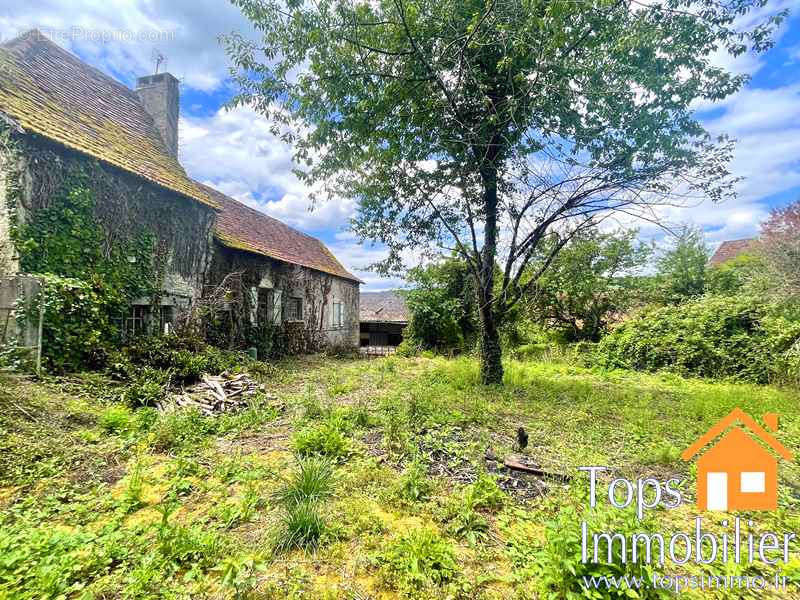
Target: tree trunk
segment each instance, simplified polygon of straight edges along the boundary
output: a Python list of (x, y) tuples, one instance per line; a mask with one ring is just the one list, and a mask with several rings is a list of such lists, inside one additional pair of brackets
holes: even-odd
[(501, 359), (502, 353), (499, 336), (496, 307), (494, 303), (494, 279), (497, 238), (497, 172), (495, 167), (490, 166), (481, 170), (484, 187), (484, 204), (485, 212), (484, 243), (481, 259), (481, 280), (479, 284), (479, 294), (481, 326), (481, 383), (486, 384), (502, 384), (503, 370)]
[(502, 384), (503, 378), (503, 368), (501, 360), (502, 356), (499, 334), (493, 315), (489, 309), (489, 314), (485, 315), (481, 310), (480, 370), (481, 382), (486, 385), (495, 384)]

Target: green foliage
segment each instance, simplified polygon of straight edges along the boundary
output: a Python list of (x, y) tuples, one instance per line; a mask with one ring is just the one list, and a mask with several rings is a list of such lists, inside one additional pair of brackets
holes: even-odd
[(127, 513), (142, 507), (142, 497), (144, 481), (143, 471), (141, 461), (137, 460), (130, 472), (124, 492), (123, 497), (123, 504)]
[[(739, 90), (748, 78), (715, 65), (714, 54), (767, 50), (771, 34), (787, 14), (783, 10), (764, 16), (762, 0), (639, 3), (634, 11), (624, 2), (437, 0), (367, 3), (336, 0), (309, 3), (274, 0), (233, 0), (260, 34), (258, 42), (236, 33), (223, 37), (238, 92), (231, 105), (254, 107), (291, 138), (300, 177), (358, 205), (352, 228), (363, 239), (380, 240), (388, 249), (387, 258), (374, 266), (383, 273), (401, 269), (407, 252), (431, 254), (449, 248), (470, 265), (481, 309), (482, 383), (502, 383), (499, 330), (531, 287), (518, 278), (548, 240), (561, 240), (599, 215), (648, 213), (680, 187), (716, 201), (733, 196), (735, 179), (727, 168), (733, 145), (724, 135), (712, 139), (694, 114), (698, 100), (722, 100)], [(461, 343), (454, 321), (442, 319), (457, 305), (453, 302), (424, 317), (440, 325), (435, 342)]]
[(767, 266), (762, 256), (754, 253), (743, 253), (719, 265), (708, 269), (706, 275), (706, 292), (711, 294), (726, 295), (733, 295), (742, 294), (751, 295), (765, 291), (766, 286), (763, 280), (764, 275), (767, 271)]
[(466, 504), (478, 509), (483, 509), (496, 510), (502, 507), (507, 500), (507, 496), (500, 488), (495, 477), (485, 472), (480, 472), (475, 482), (467, 487), (465, 491)]
[(88, 281), (100, 279), (108, 289), (122, 295), (128, 300), (151, 293), (154, 239), (151, 233), (140, 232), (126, 241), (117, 240), (106, 248), (106, 236), (94, 214), (95, 200), (83, 173), (73, 173), (50, 199), (49, 204), (31, 215), (14, 233), (19, 246), (22, 271), (33, 273), (46, 273)]
[(653, 371), (663, 369), (675, 371), (682, 374), (706, 377), (725, 377), (762, 383), (788, 375), (796, 377), (796, 373), (784, 372), (791, 348), (800, 338), (800, 321), (790, 320), (778, 314), (762, 300), (743, 297), (717, 297), (709, 296), (675, 306), (668, 306), (646, 310), (620, 325), (597, 346), (596, 357), (603, 366)]
[(473, 340), (478, 330), (478, 320), (474, 284), (471, 280), (465, 262), (454, 258), (448, 258), (424, 267), (416, 267), (407, 273), (406, 278), (413, 286), (411, 290), (403, 292), (411, 318), (410, 323), (404, 332), (404, 336), (410, 346), (442, 350), (463, 347)]
[(127, 408), (119, 406), (112, 406), (103, 411), (98, 420), (98, 423), (104, 431), (111, 433), (123, 433), (131, 429), (133, 425), (133, 416)]
[(499, 487), (495, 478), (484, 472), (480, 472), (475, 482), (465, 488), (458, 494), (454, 496), (446, 507), (445, 519), (448, 526), (448, 531), (457, 537), (466, 540), (473, 545), (486, 539), (490, 527), (488, 521), (481, 511), (497, 510), (503, 506), (507, 499), (506, 495)]
[(454, 551), (452, 545), (431, 529), (424, 528), (411, 530), (389, 543), (380, 558), (385, 578), (388, 583), (400, 591), (411, 594), (427, 587), (441, 585), (453, 580), (459, 572)]
[(188, 527), (169, 520), (171, 513), (177, 508), (177, 504), (168, 503), (158, 506), (162, 518), (158, 527), (156, 539), (158, 552), (165, 561), (177, 567), (184, 566), (205, 569), (210, 569), (223, 554), (225, 547), (223, 539), (216, 531), (203, 529), (199, 526), (192, 526)]
[(657, 261), (657, 272), (655, 280), (656, 289), (655, 293), (657, 298), (666, 303), (677, 303), (700, 296), (704, 293), (706, 285), (706, 271), (709, 252), (702, 230), (686, 227), (681, 232), (673, 241), (671, 247), (660, 256)]
[(415, 502), (420, 502), (426, 500), (430, 495), (434, 488), (433, 482), (428, 478), (427, 467), (423, 462), (417, 459), (408, 464), (398, 484), (398, 494), (404, 500)]
[(126, 233), (115, 232), (114, 243), (110, 244), (94, 213), (95, 201), (84, 172), (70, 173), (46, 206), (29, 215), (25, 223), (12, 228), (12, 237), (20, 253), (20, 263), (23, 271), (43, 276), (45, 289), (25, 318), (38, 323), (39, 305), (44, 301), (43, 354), (45, 367), (58, 371), (71, 371), (100, 365), (106, 348), (112, 347), (119, 339), (119, 332), (114, 320), (122, 317), (133, 298), (150, 295), (161, 286), (154, 274), (154, 235), (145, 231)]
[(129, 384), (125, 386), (121, 399), (130, 407), (148, 406), (152, 407), (165, 398), (168, 386), (171, 380), (171, 372), (146, 366), (139, 369), (132, 369), (128, 371), (132, 375)]
[(292, 441), (295, 451), (301, 456), (323, 456), (335, 459), (342, 459), (350, 453), (350, 443), (341, 430), (339, 424), (329, 419), (318, 424), (309, 426), (295, 434)]
[(103, 365), (106, 359), (106, 350), (119, 340), (119, 332), (113, 323), (112, 316), (118, 313), (122, 304), (121, 298), (106, 286), (95, 279), (88, 281), (47, 274), (41, 276), (42, 288), (25, 317), (33, 323), (38, 323), (40, 308), (43, 304), (42, 355), (44, 367), (59, 372), (79, 370), (88, 367), (97, 367)]
[[(635, 275), (647, 262), (651, 254), (650, 246), (636, 243), (637, 230), (603, 233), (595, 227), (578, 234), (558, 253), (550, 266), (538, 280), (531, 293), (528, 305), (534, 319), (547, 327), (560, 333), (565, 342), (574, 342), (584, 340), (597, 341), (605, 334), (612, 318), (627, 311), (640, 297), (640, 282)], [(542, 250), (545, 256), (549, 255), (550, 249), (546, 248)], [(540, 264), (534, 263), (532, 269), (540, 268)]]
[(162, 415), (155, 423), (150, 431), (150, 440), (154, 448), (160, 450), (184, 450), (195, 449), (207, 441), (207, 435), (215, 430), (215, 420), (204, 418), (202, 414), (194, 409), (180, 410)]
[(275, 541), (275, 552), (284, 552), (295, 549), (313, 550), (318, 546), (327, 527), (317, 504), (313, 501), (307, 500), (293, 503), (286, 506)]
[(282, 489), (277, 492), (276, 497), (287, 506), (305, 501), (314, 501), (325, 500), (333, 494), (333, 465), (329, 458), (310, 456), (299, 459), (298, 464), (299, 468)]
[(637, 532), (647, 532), (650, 525), (645, 521), (638, 520), (634, 509), (620, 510), (605, 504), (590, 510), (578, 511), (572, 506), (563, 506), (555, 517), (545, 524), (545, 543), (539, 548), (531, 548), (532, 541), (513, 536), (509, 541), (510, 555), (515, 566), (526, 568), (532, 565), (533, 578), (545, 597), (549, 598), (570, 600), (589, 597), (594, 598), (640, 598), (645, 599), (670, 597), (670, 591), (655, 589), (646, 585), (639, 589), (628, 589), (624, 584), (617, 588), (594, 590), (595, 596), (583, 585), (583, 577), (625, 576), (641, 578), (645, 582), (652, 581), (653, 567), (642, 562), (633, 563), (629, 554), (623, 562), (619, 542), (612, 545), (612, 559), (609, 563), (605, 544), (601, 544), (602, 562), (582, 562), (581, 522), (586, 521), (590, 532), (613, 532), (628, 536)]
[(245, 356), (240, 353), (222, 350), (199, 340), (173, 334), (171, 335), (139, 337), (123, 348), (122, 354), (114, 357), (114, 369), (121, 375), (135, 378), (139, 368), (146, 367), (168, 371), (173, 378), (179, 381), (191, 382), (196, 380), (204, 373), (218, 375), (224, 371), (234, 369), (246, 362)]

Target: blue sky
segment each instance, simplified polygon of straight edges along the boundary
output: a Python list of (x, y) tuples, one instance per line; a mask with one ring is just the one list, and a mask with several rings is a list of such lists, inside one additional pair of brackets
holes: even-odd
[[(293, 176), (290, 149), (270, 134), (267, 121), (245, 107), (227, 112), (223, 106), (233, 92), (227, 80), (227, 59), (216, 38), (235, 29), (251, 36), (252, 29), (233, 6), (222, 0), (5, 0), (0, 11), (0, 38), (7, 39), (35, 27), (90, 64), (132, 87), (137, 77), (154, 71), (154, 50), (166, 56), (165, 69), (181, 79), (180, 159), (191, 176), (325, 241), (341, 261), (366, 282), (365, 290), (377, 290), (401, 285), (400, 279), (383, 279), (363, 268), (384, 256), (382, 247), (359, 243), (346, 229), (356, 206), (348, 200), (332, 200), (310, 210), (307, 187)], [(800, 199), (800, 0), (772, 0), (765, 10), (791, 9), (792, 13), (779, 32), (775, 48), (763, 55), (732, 58), (721, 53), (714, 61), (736, 72), (752, 74), (750, 82), (741, 92), (714, 106), (697, 106), (700, 118), (711, 133), (726, 133), (738, 140), (731, 171), (746, 178), (738, 185), (738, 199), (721, 204), (702, 203), (689, 207), (664, 209), (663, 218), (673, 223), (691, 222), (703, 228), (712, 247), (722, 240), (753, 236), (771, 208)], [(642, 223), (641, 235), (658, 239), (663, 232)]]

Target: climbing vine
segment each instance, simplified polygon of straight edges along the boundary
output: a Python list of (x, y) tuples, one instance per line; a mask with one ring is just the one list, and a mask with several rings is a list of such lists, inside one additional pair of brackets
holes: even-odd
[(19, 253), (21, 271), (39, 275), (43, 288), (39, 299), (33, 303), (25, 318), (38, 319), (40, 303), (44, 301), (43, 358), (49, 369), (70, 370), (93, 365), (101, 361), (106, 348), (119, 340), (121, 322), (133, 300), (140, 297), (157, 298), (164, 271), (154, 264), (161, 253), (154, 252), (155, 236), (144, 228), (124, 238), (110, 240), (95, 215), (95, 197), (84, 169), (77, 168), (70, 171), (48, 202), (37, 209), (22, 223), (16, 223), (11, 229), (11, 235)]

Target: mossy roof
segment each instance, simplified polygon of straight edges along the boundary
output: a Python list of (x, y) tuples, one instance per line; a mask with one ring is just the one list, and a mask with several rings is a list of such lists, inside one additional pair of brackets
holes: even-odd
[(27, 132), (32, 132), (139, 176), (167, 189), (214, 208), (219, 208), (204, 188), (189, 178), (177, 159), (169, 153), (151, 117), (142, 106), (135, 92), (99, 71), (87, 65), (49, 40), (38, 31), (32, 30), (0, 46), (0, 111)]
[(360, 283), (359, 279), (345, 269), (323, 242), (297, 230), (210, 187), (203, 186), (221, 208), (216, 220), (215, 237), (219, 242), (228, 247), (258, 254), (288, 263), (309, 268)]

